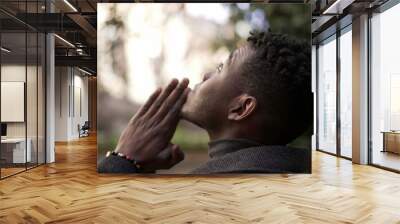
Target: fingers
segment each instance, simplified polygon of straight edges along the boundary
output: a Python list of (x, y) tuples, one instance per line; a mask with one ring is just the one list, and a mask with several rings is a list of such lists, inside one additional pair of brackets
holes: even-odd
[(169, 169), (184, 159), (184, 154), (180, 149), (178, 145), (176, 145), (169, 143), (169, 145), (158, 154), (156, 158), (152, 160), (149, 164), (146, 164), (147, 169), (152, 170), (165, 169)]
[(190, 90), (187, 88), (186, 88), (179, 98), (178, 100), (173, 107), (169, 110), (164, 119), (163, 122), (168, 122), (166, 123), (173, 122), (178, 122), (181, 109), (186, 101), (187, 97), (188, 94)]
[(160, 94), (161, 92), (161, 88), (157, 88), (150, 96), (143, 106), (141, 107), (137, 113), (137, 116), (141, 116), (145, 114), (149, 109), (154, 102)]
[(179, 84), (167, 98), (159, 110), (156, 115), (156, 117), (160, 119), (164, 117), (177, 102), (187, 87), (189, 83), (189, 80), (186, 78), (184, 78)]
[(165, 166), (166, 161), (169, 161), (171, 157), (172, 149), (174, 145), (171, 143), (169, 143), (167, 147), (161, 150), (157, 156), (157, 162), (160, 164), (164, 164)]
[[(163, 152), (164, 154), (163, 166), (163, 169), (169, 169), (175, 165), (180, 162), (184, 159), (184, 153), (181, 151), (179, 146), (174, 144), (170, 146)], [(167, 155), (169, 156), (166, 156)]]
[(146, 116), (149, 118), (151, 117), (159, 110), (163, 103), (170, 94), (176, 87), (178, 84), (179, 83), (177, 79), (174, 78), (167, 86), (157, 98), (154, 102), (150, 107), (148, 111), (145, 116)]

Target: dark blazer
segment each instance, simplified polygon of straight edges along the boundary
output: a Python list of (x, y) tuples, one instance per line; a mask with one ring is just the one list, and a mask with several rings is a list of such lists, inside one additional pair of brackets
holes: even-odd
[[(210, 159), (205, 163), (190, 172), (193, 174), (203, 174), (226, 173), (311, 173), (311, 149), (304, 149), (275, 145), (263, 145), (256, 142), (244, 139), (227, 139), (214, 141), (209, 143), (209, 155)], [(130, 162), (117, 156), (108, 156), (98, 164), (98, 171), (101, 173), (134, 173), (138, 172)]]

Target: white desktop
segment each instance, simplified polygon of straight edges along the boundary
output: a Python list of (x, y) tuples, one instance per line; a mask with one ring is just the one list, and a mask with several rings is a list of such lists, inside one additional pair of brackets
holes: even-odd
[[(31, 148), (32, 142), (30, 138), (27, 138), (25, 142), (25, 138), (2, 138), (1, 141), (2, 147), (13, 147), (12, 150), (13, 151), (12, 156), (12, 163), (20, 163), (31, 162)], [(26, 152), (25, 154), (25, 144), (26, 143), (27, 143)]]

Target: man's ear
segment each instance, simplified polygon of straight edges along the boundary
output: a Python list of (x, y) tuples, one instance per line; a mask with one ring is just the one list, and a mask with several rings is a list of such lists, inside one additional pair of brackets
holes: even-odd
[(257, 104), (257, 102), (256, 98), (247, 94), (242, 94), (234, 99), (230, 105), (229, 108), (228, 119), (237, 121), (245, 119), (247, 117), (254, 112)]

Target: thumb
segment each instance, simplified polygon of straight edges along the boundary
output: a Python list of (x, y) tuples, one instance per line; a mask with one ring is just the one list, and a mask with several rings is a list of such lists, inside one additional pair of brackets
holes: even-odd
[(169, 169), (184, 159), (184, 154), (180, 149), (178, 145), (173, 145), (175, 144), (170, 143), (165, 149), (158, 154), (156, 158), (154, 158), (148, 165), (147, 163), (147, 168), (148, 170)]
[(171, 167), (175, 165), (183, 160), (185, 156), (183, 152), (178, 145), (173, 145), (172, 147), (172, 151), (171, 155), (172, 153), (171, 163)]

